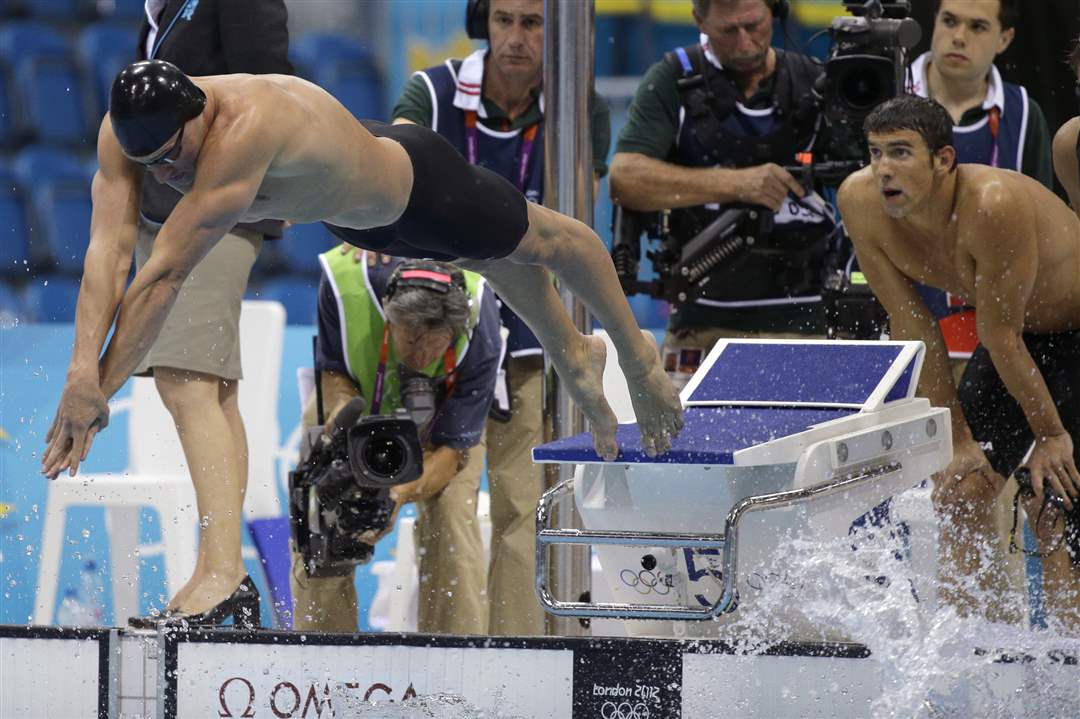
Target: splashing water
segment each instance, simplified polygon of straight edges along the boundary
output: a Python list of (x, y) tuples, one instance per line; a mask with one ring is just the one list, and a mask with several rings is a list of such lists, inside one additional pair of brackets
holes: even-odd
[(471, 704), (462, 697), (449, 694), (436, 694), (414, 697), (399, 703), (376, 703), (364, 701), (350, 691), (340, 691), (334, 699), (335, 717), (343, 719), (517, 719), (516, 717), (496, 712), (485, 711)]
[[(1080, 715), (1080, 636), (1068, 636), (1062, 629), (1045, 631), (962, 616), (948, 606), (936, 606), (935, 588), (914, 573), (903, 535), (887, 529), (863, 530), (846, 539), (819, 540), (791, 539), (772, 556), (768, 575), (798, 580), (769, 583), (755, 600), (754, 610), (726, 625), (720, 633), (740, 651), (758, 653), (799, 631), (805, 640), (830, 641), (839, 637), (868, 646), (874, 668), (881, 681), (881, 691), (867, 709), (866, 715), (936, 719), (1028, 717), (1074, 719)], [(790, 623), (777, 617), (792, 616), (792, 605), (798, 608), (799, 621)], [(820, 627), (818, 636), (805, 636), (807, 625)], [(1000, 602), (1000, 597), (981, 596), (983, 603)]]

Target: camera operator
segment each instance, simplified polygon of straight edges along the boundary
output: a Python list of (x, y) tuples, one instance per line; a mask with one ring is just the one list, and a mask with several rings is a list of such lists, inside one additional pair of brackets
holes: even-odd
[[(482, 277), (442, 262), (396, 260), (371, 266), (335, 249), (320, 255), (323, 271), (318, 300), (319, 341), (316, 362), (326, 414), (325, 425), (331, 428), (335, 415), (354, 397), (364, 397), (370, 414), (388, 414), (403, 405), (403, 393), (417, 386), (417, 381), (432, 391), (433, 418), (417, 424), (424, 447), (423, 474), (419, 479), (389, 490), (396, 504), (387, 526), (370, 533), (371, 545), (391, 529), (402, 504), (418, 503), (419, 630), (425, 632), (482, 633), (485, 625), (483, 549), (475, 510), (483, 461), (469, 454), (479, 442), (493, 397), (495, 380), (503, 350), (497, 302)], [(352, 571), (336, 576), (311, 576), (294, 546), (292, 584), (295, 629), (351, 632), (356, 630), (358, 606)], [(314, 419), (305, 416), (305, 424), (314, 425)]]
[[(1059, 180), (1066, 190), (1070, 203), (1076, 213), (1080, 214), (1080, 116), (1076, 116), (1064, 123), (1054, 137), (1053, 146), (1054, 167)], [(1068, 59), (1068, 64), (1075, 78), (1075, 91), (1077, 103), (1077, 112), (1080, 113), (1080, 37), (1075, 43)]]
[[(824, 70), (807, 56), (771, 47), (774, 20), (785, 18), (788, 8), (787, 0), (693, 0), (693, 15), (701, 33), (700, 44), (676, 49), (648, 70), (631, 105), (628, 122), (620, 134), (611, 170), (612, 197), (623, 208), (640, 211), (673, 210), (670, 220), (672, 236), (684, 243), (732, 204), (760, 205), (774, 212), (774, 229), (737, 257), (713, 269), (703, 296), (674, 308), (664, 345), (665, 364), (677, 384), (684, 384), (716, 340), (722, 337), (795, 337), (823, 335), (824, 327), (820, 290), (833, 227), (818, 196), (806, 194), (801, 184), (781, 166), (795, 164), (796, 154), (810, 148), (819, 118), (812, 89)], [(811, 212), (792, 198), (800, 198), (821, 212)]]

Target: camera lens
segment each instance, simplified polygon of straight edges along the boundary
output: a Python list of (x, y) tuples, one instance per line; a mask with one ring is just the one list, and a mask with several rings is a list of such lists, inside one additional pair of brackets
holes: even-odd
[(364, 464), (371, 473), (384, 478), (391, 478), (401, 470), (406, 460), (407, 450), (398, 438), (386, 436), (376, 436), (369, 439), (365, 444), (362, 455)]
[(874, 68), (852, 70), (842, 81), (840, 85), (840, 95), (852, 109), (859, 111), (871, 110), (887, 96), (887, 90), (883, 85), (883, 78)]

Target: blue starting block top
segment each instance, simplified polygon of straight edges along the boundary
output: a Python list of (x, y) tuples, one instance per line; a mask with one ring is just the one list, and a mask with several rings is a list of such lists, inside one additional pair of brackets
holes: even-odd
[[(619, 425), (616, 436), (621, 452), (616, 462), (709, 465), (733, 464), (735, 452), (806, 430), (816, 425), (858, 412), (878, 409), (884, 404), (914, 396), (922, 355), (921, 342), (778, 341), (764, 340), (721, 340), (711, 351), (681, 395), (685, 410), (685, 426), (667, 454), (652, 458), (644, 454), (637, 424)], [(591, 463), (604, 461), (594, 452), (591, 434), (587, 433), (554, 441), (533, 450), (534, 461), (552, 463)]]
[[(616, 463), (661, 463), (699, 465), (732, 465), (735, 452), (761, 443), (807, 430), (815, 425), (854, 413), (852, 409), (836, 408), (691, 407), (685, 410), (684, 427), (667, 453), (657, 457), (647, 457), (642, 447), (640, 433), (636, 424), (619, 424), (616, 436), (620, 451)], [(533, 450), (534, 461), (540, 463), (595, 463), (604, 461), (595, 452), (591, 433), (583, 433), (546, 444)]]
[(879, 394), (882, 402), (907, 397), (916, 363), (902, 356), (907, 348), (903, 343), (785, 342), (757, 342), (722, 341), (713, 350), (682, 393), (685, 406), (749, 405), (784, 406), (837, 406), (862, 409)]

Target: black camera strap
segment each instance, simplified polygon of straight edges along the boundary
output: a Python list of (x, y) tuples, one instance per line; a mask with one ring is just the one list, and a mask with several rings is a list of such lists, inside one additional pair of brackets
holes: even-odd
[(312, 337), (313, 356), (314, 386), (316, 397), (316, 421), (319, 426), (325, 425), (325, 416), (323, 394), (321, 384), (321, 372), (318, 368), (318, 352), (319, 344), (318, 335)]

